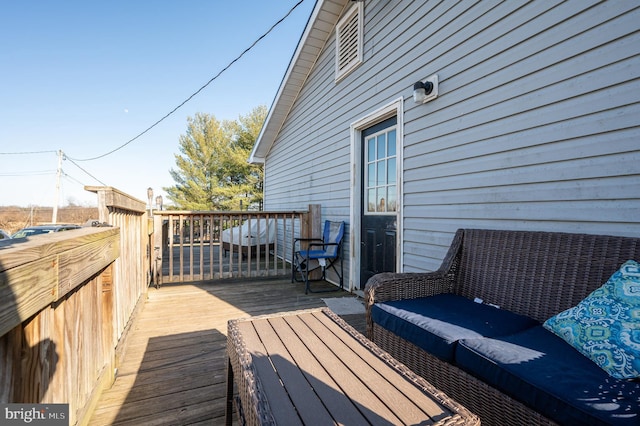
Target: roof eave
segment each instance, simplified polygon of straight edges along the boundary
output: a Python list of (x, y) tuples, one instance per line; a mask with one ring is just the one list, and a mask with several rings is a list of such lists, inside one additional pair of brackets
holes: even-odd
[(260, 133), (253, 148), (248, 161), (255, 164), (264, 164), (266, 157), (282, 127), (309, 74), (339, 19), (344, 7), (348, 4), (349, 0), (318, 0), (311, 15), (281, 83)]

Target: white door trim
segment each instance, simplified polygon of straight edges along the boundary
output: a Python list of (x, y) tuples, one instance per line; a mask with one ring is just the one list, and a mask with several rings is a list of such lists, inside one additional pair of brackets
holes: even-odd
[(400, 97), (353, 122), (350, 126), (350, 160), (351, 168), (350, 191), (350, 244), (351, 250), (349, 282), (348, 286), (350, 291), (359, 293), (360, 281), (361, 231), (361, 170), (362, 166), (361, 161), (361, 138), (363, 130), (394, 116), (397, 116), (397, 188), (398, 192), (397, 201), (396, 269), (400, 273), (403, 262), (403, 240), (402, 236), (403, 224), (403, 185), (402, 181), (403, 159), (403, 112), (404, 98)]

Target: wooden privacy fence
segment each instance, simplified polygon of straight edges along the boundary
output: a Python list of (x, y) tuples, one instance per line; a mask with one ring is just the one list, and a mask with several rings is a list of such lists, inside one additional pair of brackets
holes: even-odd
[(294, 237), (320, 237), (317, 233), (320, 228), (320, 205), (310, 205), (308, 211), (242, 211), (228, 212), (216, 211), (204, 212), (182, 211), (154, 211), (153, 257), (152, 261), (153, 279), (157, 286), (163, 283), (230, 278), (280, 276), (290, 274), (290, 260)]

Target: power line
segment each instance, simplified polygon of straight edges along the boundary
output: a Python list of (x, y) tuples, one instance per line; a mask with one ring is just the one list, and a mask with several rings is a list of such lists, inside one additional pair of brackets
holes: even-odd
[(57, 153), (57, 151), (53, 150), (43, 150), (45, 151), (40, 151), (20, 152), (0, 152), (0, 155), (31, 155), (40, 154)]
[[(151, 130), (174, 113), (202, 91), (239, 60), (269, 34), (293, 12), (304, 0), (299, 0), (284, 16), (271, 26), (269, 30), (259, 37), (247, 48), (238, 56), (234, 59), (225, 67), (215, 75), (206, 83), (177, 106), (164, 116), (140, 133), (123, 144), (104, 154), (95, 157), (82, 159), (74, 159), (77, 161), (90, 161), (103, 158), (118, 151), (136, 140)], [(72, 159), (67, 156), (70, 161)]]
[[(28, 171), (6, 172), (0, 172), (0, 177), (19, 177), (34, 176), (55, 175), (58, 170), (37, 170), (35, 171)], [(58, 151), (48, 150), (46, 151), (12, 152), (2, 152), (0, 155), (28, 155), (58, 153)], [(66, 161), (67, 159), (86, 174), (104, 186), (108, 186), (107, 185), (80, 166), (65, 154), (63, 152), (63, 157)], [(66, 172), (62, 171), (63, 175), (77, 183), (84, 186), (80, 181), (67, 174)]]
[(85, 184), (67, 173), (63, 171), (63, 177), (67, 179), (72, 182), (76, 183), (82, 186), (86, 186)]
[(73, 159), (65, 155), (65, 159), (69, 160), (69, 161), (85, 173), (92, 178), (104, 186), (109, 186), (107, 185), (94, 176), (87, 171), (76, 163)]
[(1, 178), (2, 177), (15, 177), (34, 176), (49, 175), (54, 174), (57, 172), (54, 170), (44, 170), (42, 171), (32, 171), (12, 172), (0, 173)]

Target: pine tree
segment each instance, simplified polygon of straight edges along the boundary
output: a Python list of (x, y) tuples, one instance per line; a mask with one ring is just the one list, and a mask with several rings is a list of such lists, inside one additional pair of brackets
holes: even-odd
[(176, 185), (165, 189), (169, 198), (178, 209), (191, 210), (219, 210), (258, 209), (262, 200), (262, 166), (249, 164), (247, 160), (258, 136), (267, 113), (266, 106), (256, 107), (249, 115), (239, 117), (237, 121), (219, 121), (209, 114), (199, 113), (193, 118), (188, 118), (187, 133), (179, 138), (180, 154), (175, 155), (177, 168), (169, 171)]

